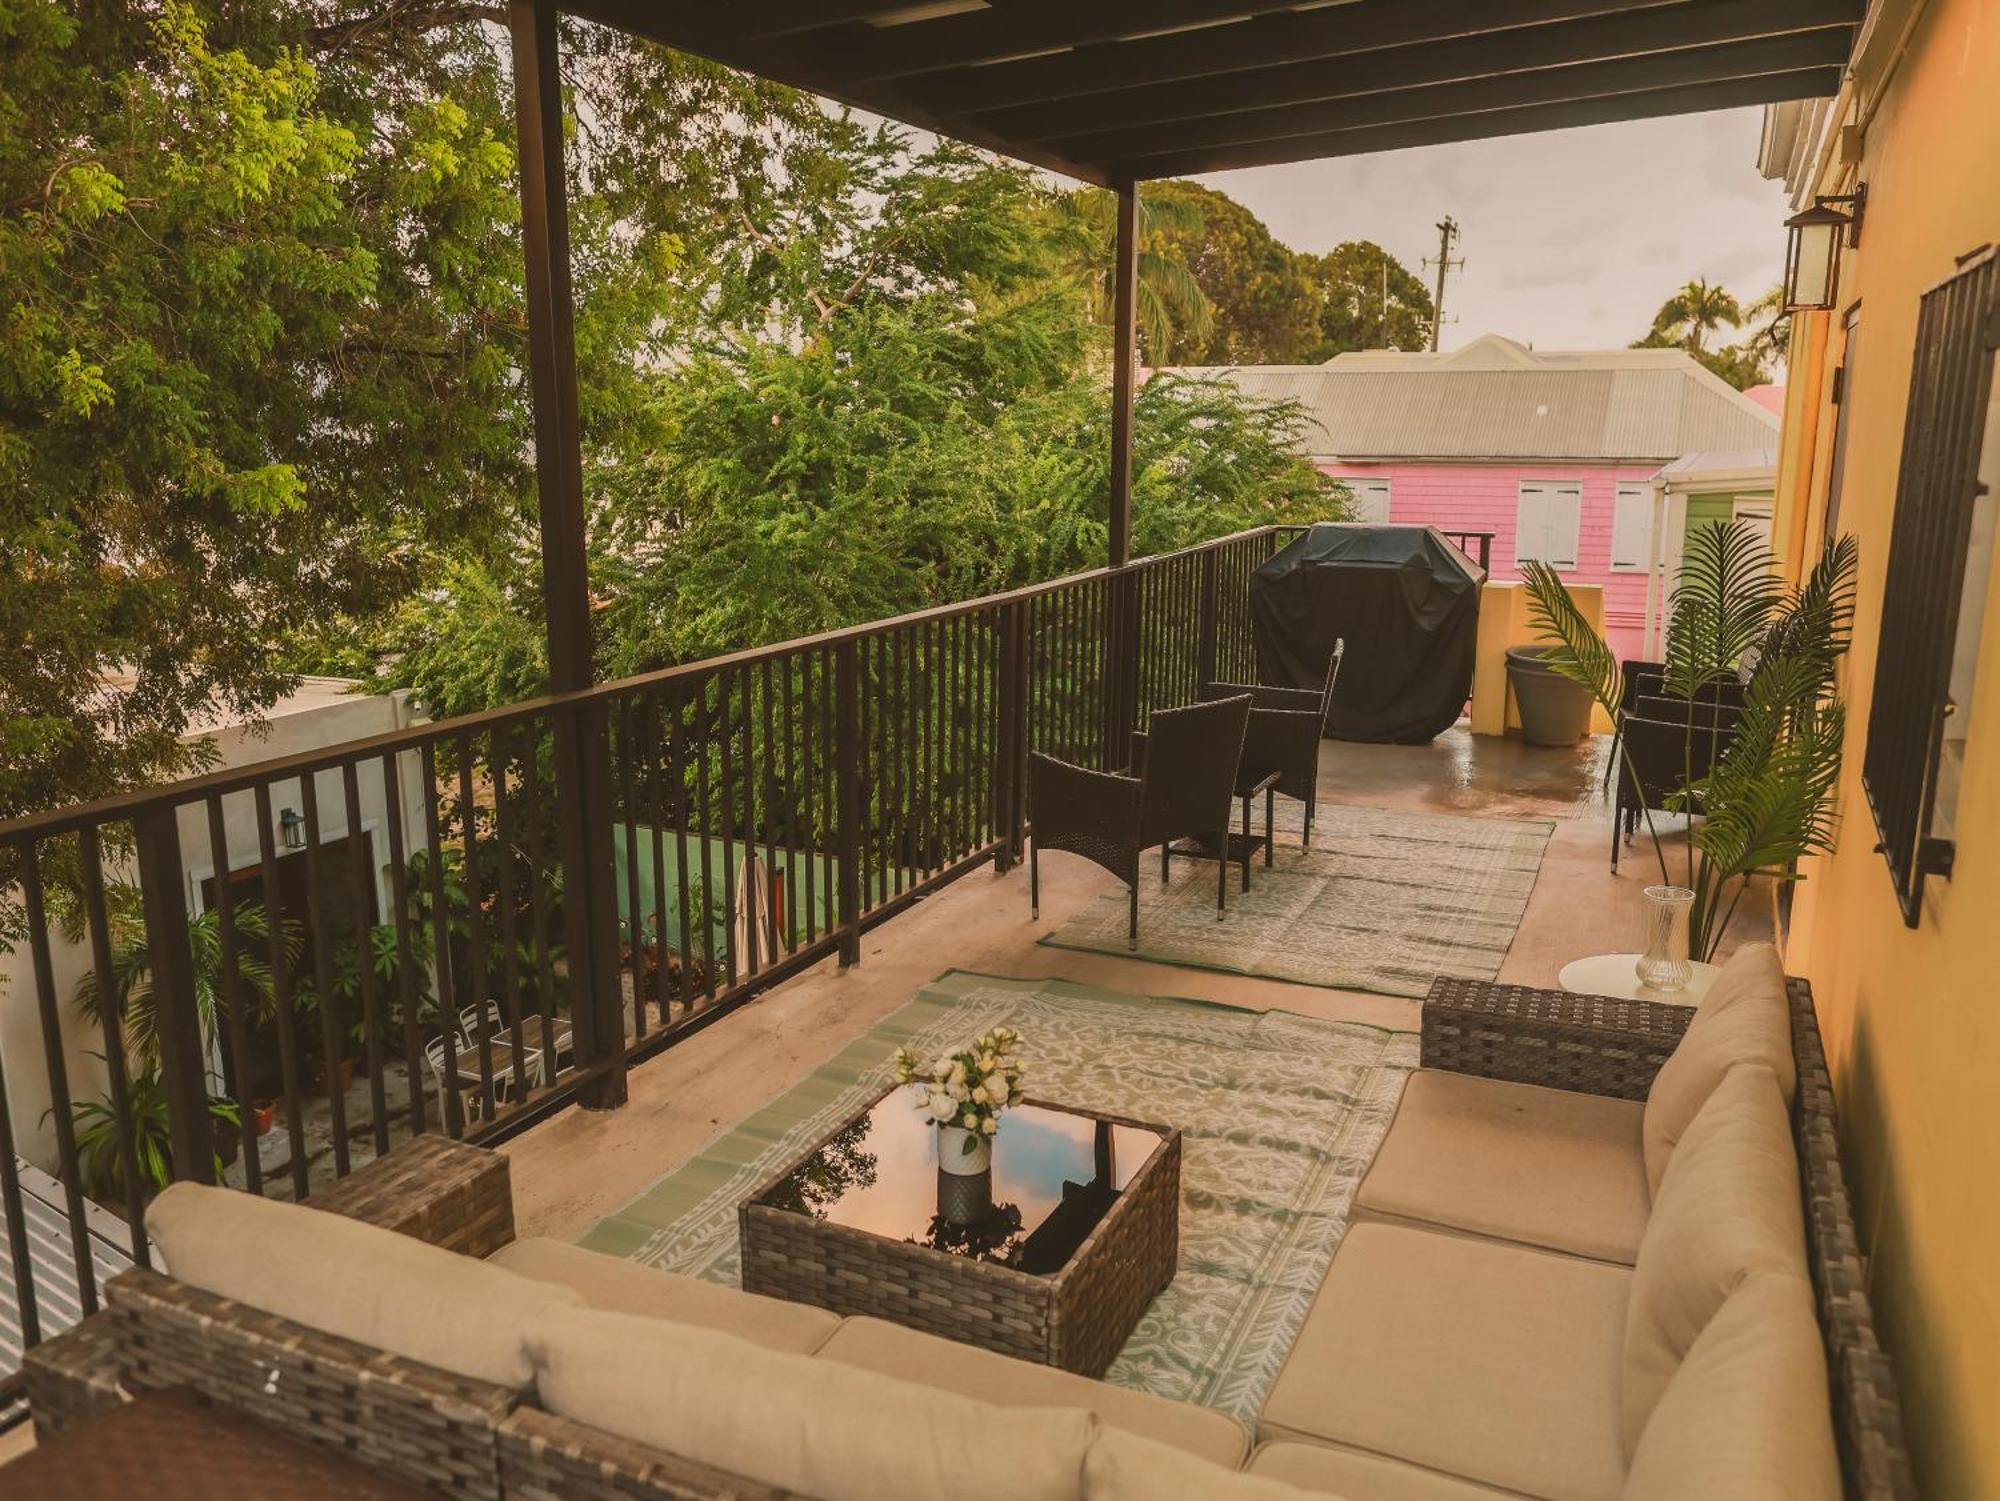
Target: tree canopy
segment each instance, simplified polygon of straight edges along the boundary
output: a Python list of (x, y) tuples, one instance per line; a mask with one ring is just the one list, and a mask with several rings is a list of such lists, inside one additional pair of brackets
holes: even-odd
[[(64, 0), (0, 0), (0, 481), (8, 498), (0, 523), (0, 818), (187, 769), (193, 728), (213, 715), (253, 718), (309, 669), (415, 685), (438, 714), (530, 694), (544, 677), (511, 86), (499, 8), (453, 0), (177, 0), (79, 10)], [(1094, 207), (967, 147), (928, 147), (784, 88), (567, 18), (563, 25), (580, 400), (603, 666), (645, 666), (1086, 565), (1102, 549), (1109, 372)], [(1182, 382), (1141, 397), (1138, 546), (1183, 542), (1268, 517), (1332, 514), (1340, 495), (1292, 456), (1293, 413)], [(1149, 214), (1147, 267), (1159, 341), (1207, 333), (1205, 292), (1182, 248), (1199, 214), (1164, 197)], [(1247, 245), (1276, 244), (1240, 209), (1223, 226)], [(1253, 277), (1244, 325), (1281, 312)], [(1289, 296), (1285, 256), (1260, 248)]]
[[(1647, 334), (1633, 343), (1632, 348), (1680, 348), (1737, 389), (1763, 384), (1771, 379), (1770, 365), (1783, 359), (1790, 328), (1783, 307), (1783, 288), (1773, 288), (1747, 306), (1725, 288), (1698, 276), (1687, 282), (1662, 303)], [(1725, 330), (1747, 330), (1747, 336), (1737, 342), (1710, 348), (1710, 340)]]

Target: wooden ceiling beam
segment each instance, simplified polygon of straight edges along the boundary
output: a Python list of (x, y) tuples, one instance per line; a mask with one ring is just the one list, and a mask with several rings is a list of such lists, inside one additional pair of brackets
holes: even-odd
[(1712, 83), (1422, 120), (1237, 145), (1205, 147), (1123, 160), (1113, 165), (1115, 173), (1147, 180), (1402, 149), (1688, 113), (1737, 108), (1838, 94), (1843, 72), (1841, 67), (1823, 67)]
[(1311, 11), (1281, 12), (1228, 25), (1134, 40), (1111, 41), (982, 67), (957, 69), (906, 79), (904, 86), (909, 98), (969, 113), (1090, 94), (1139, 83), (1163, 83), (1322, 58), (1347, 57), (1384, 48), (1501, 32), (1515, 27), (1631, 12), (1684, 0), (1411, 0), (1403, 5), (1352, 4)]
[(1315, 135), (1332, 131), (1663, 88), (1678, 87), (1845, 63), (1851, 42), (1845, 30), (1824, 30), (1453, 81), (1409, 88), (1357, 90), (1348, 96), (1306, 104), (1182, 120), (1037, 144), (1071, 158), (1105, 161), (1177, 150)]
[(1240, 111), (1263, 111), (1374, 92), (1480, 79), (1503, 74), (1664, 53), (1688, 47), (1772, 37), (1824, 28), (1841, 37), (1850, 35), (1849, 23), (1827, 20), (1828, 0), (1691, 0), (1687, 3), (1372, 51), (1364, 58), (1323, 58), (1193, 80), (1126, 88), (1071, 99), (975, 114), (980, 126), (1006, 138), (1050, 142)]

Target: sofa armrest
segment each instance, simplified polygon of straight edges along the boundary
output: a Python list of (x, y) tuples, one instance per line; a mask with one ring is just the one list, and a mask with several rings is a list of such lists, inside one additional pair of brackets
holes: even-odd
[(23, 1383), (36, 1435), (43, 1439), (129, 1400), (122, 1384), (119, 1329), (109, 1311), (101, 1311), (26, 1350), (22, 1364)]
[(530, 1407), (521, 1407), (498, 1427), (498, 1457), (501, 1491), (504, 1496), (561, 1496), (566, 1501), (630, 1501), (636, 1497), (658, 1497), (678, 1501), (809, 1501), (804, 1498), (667, 1453), (660, 1449)]
[(482, 1260), (515, 1238), (508, 1159), (503, 1155), (432, 1133), (416, 1136), (309, 1199), (313, 1207), (409, 1235), (434, 1245)]
[(1422, 1008), (1421, 1057), (1423, 1067), (1631, 1100), (1644, 1100), (1660, 1066), (1674, 1050), (1693, 1015), (1692, 1008), (1444, 977), (1435, 980)]

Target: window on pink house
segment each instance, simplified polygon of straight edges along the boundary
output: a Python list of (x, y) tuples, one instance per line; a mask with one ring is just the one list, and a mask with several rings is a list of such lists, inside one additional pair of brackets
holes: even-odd
[(1560, 571), (1577, 567), (1581, 510), (1581, 485), (1576, 482), (1524, 481), (1520, 483), (1515, 551), (1516, 562), (1541, 561)]

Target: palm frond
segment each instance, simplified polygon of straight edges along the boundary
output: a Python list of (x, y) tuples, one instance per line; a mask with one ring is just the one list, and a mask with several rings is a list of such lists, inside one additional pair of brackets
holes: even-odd
[(1664, 685), (1668, 694), (1692, 700), (1711, 684), (1736, 676), (1743, 659), (1763, 641), (1772, 620), (1786, 601), (1768, 547), (1744, 523), (1719, 521), (1700, 524), (1690, 529), (1674, 592), (1665, 655)]
[(1521, 566), (1531, 605), (1531, 623), (1558, 648), (1546, 658), (1550, 668), (1585, 687), (1608, 714), (1617, 711), (1622, 695), (1621, 671), (1616, 655), (1580, 610), (1558, 573), (1543, 561), (1527, 561)]

